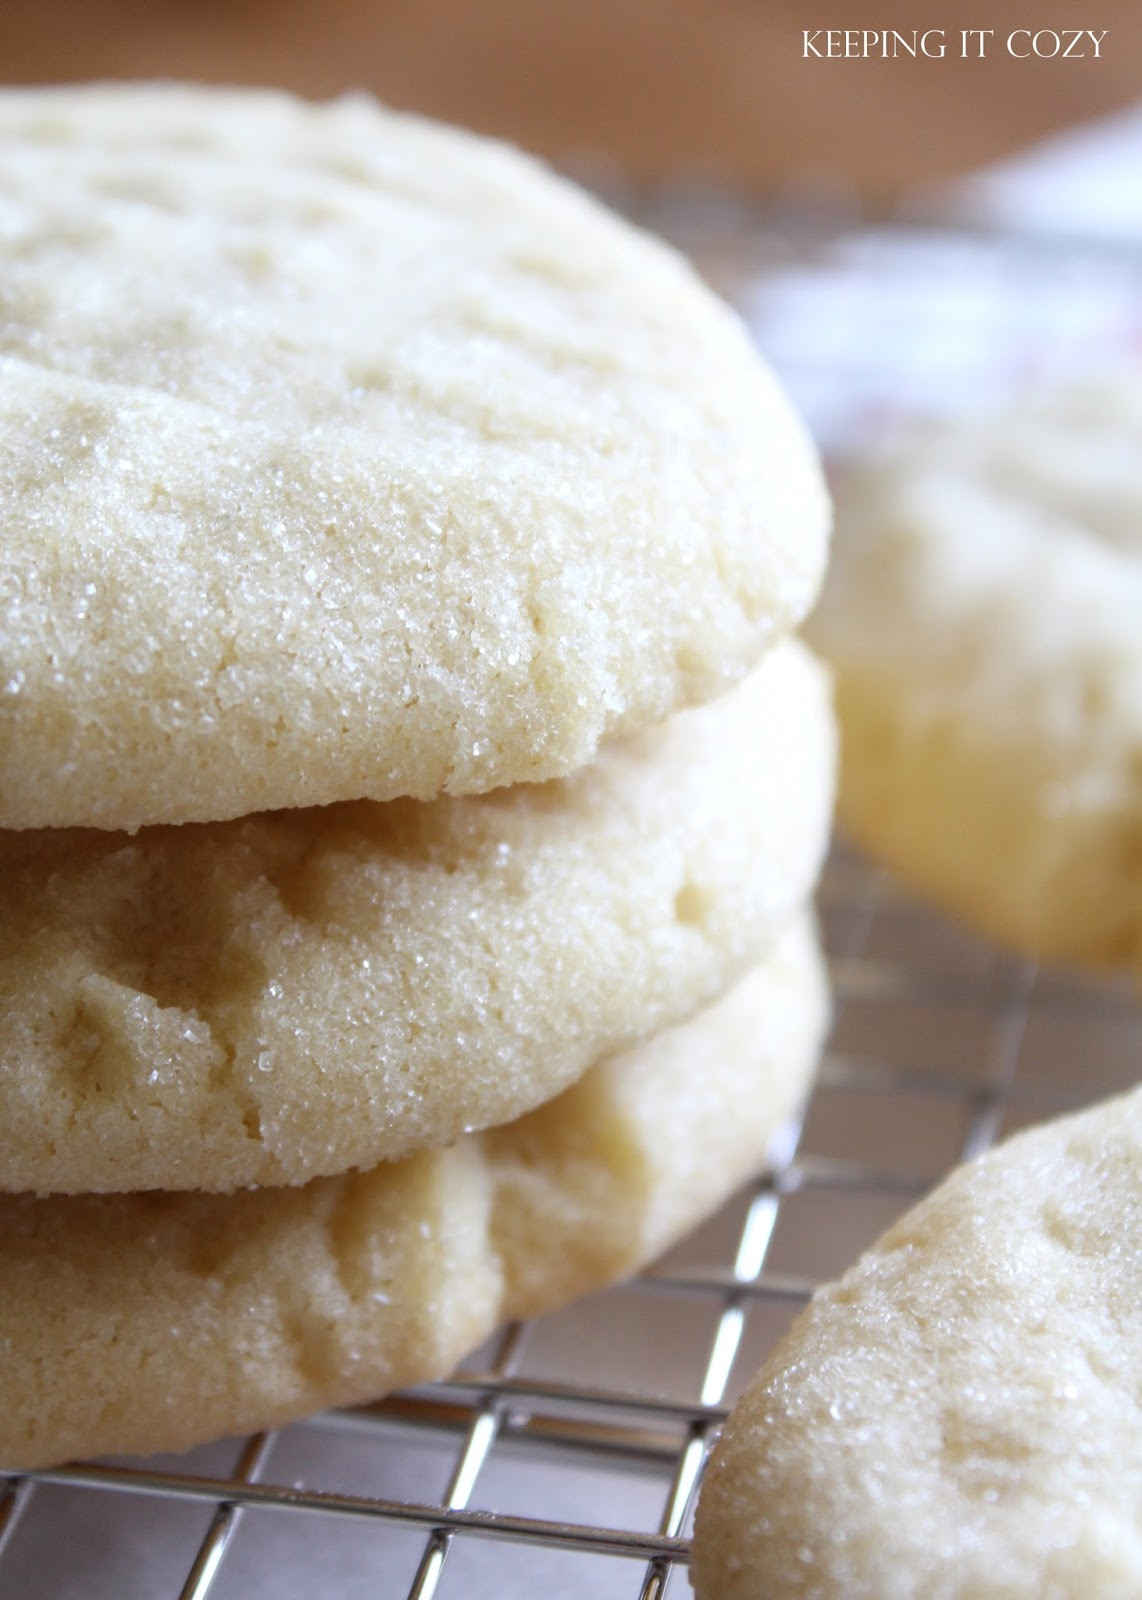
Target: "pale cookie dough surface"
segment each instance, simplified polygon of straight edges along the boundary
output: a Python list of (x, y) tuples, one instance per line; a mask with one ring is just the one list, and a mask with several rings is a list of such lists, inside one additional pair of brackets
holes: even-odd
[(692, 1575), (699, 1600), (1105, 1600), (1132, 1600), (1142, 1592), (1142, 1088), (1129, 1095), (1021, 1135), (958, 1172), (890, 1230), (841, 1283), (819, 1293), (735, 1409), (710, 1465), (698, 1510)]
[(1044, 956), (1115, 963), (1129, 957), (1142, 931), (1142, 379), (1142, 372), (1028, 397), (1006, 415), (919, 432), (857, 473), (839, 491), (837, 556), (812, 636), (835, 666), (844, 752), (840, 813), (846, 830), (915, 885), (995, 935)]
[(0, 833), (0, 1188), (77, 1193), (150, 1188), (230, 1190), (251, 1183), (293, 1183), (446, 1143), (463, 1131), (504, 1122), (558, 1093), (603, 1054), (687, 1016), (762, 956), (812, 888), (828, 838), (835, 748), (827, 677), (801, 644), (786, 640), (731, 694), (603, 751), (594, 766), (549, 784), (434, 802), (363, 803), (122, 835), (83, 830)]
[(808, 609), (823, 571), (829, 514), (812, 446), (740, 324), (679, 259), (519, 153), (355, 99), (313, 106), (270, 92), (119, 86), (0, 95), (0, 491), (6, 508), (0, 582), (0, 826), (92, 825), (125, 829), (351, 799), (466, 793), (563, 774), (588, 762), (604, 737), (631, 732), (723, 690)]
[(26, 1467), (94, 1453), (177, 1449), (212, 1436), (273, 1425), (322, 1407), (370, 1398), (398, 1385), (443, 1375), (502, 1319), (539, 1313), (633, 1271), (716, 1206), (761, 1163), (767, 1142), (807, 1088), (827, 1014), (825, 980), (811, 927), (801, 916), (765, 963), (699, 1016), (595, 1067), (562, 1096), (516, 1123), (368, 1172), (318, 1180), (303, 1188), (222, 1196), (0, 1197), (0, 1467)]

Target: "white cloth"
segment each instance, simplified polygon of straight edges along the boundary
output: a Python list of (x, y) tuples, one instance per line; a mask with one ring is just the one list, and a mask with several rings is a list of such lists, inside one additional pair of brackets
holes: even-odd
[(1142, 104), (1098, 122), (1062, 133), (995, 167), (961, 188), (955, 202), (968, 215), (999, 221), (1006, 226), (1051, 235), (1083, 234), (1092, 240), (1142, 242)]
[(1141, 108), (1050, 141), (941, 194), (923, 222), (888, 224), (842, 235), (802, 265), (756, 276), (742, 295), (742, 308), (828, 453), (839, 456), (855, 451), (901, 416), (972, 411), (1031, 381), (1102, 365), (1142, 351), (1142, 112)]

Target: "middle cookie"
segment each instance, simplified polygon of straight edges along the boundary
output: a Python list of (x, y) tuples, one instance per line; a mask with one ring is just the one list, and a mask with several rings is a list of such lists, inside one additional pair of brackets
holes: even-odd
[(69, 1192), (193, 1188), (226, 1192), (248, 1184), (290, 1184), (446, 1144), (465, 1131), (503, 1123), (554, 1096), (601, 1056), (685, 1018), (758, 960), (810, 891), (828, 838), (835, 750), (827, 677), (802, 646), (789, 641), (729, 695), (604, 752), (595, 765), (558, 782), (436, 802), (360, 803), (122, 835), (79, 830), (0, 834), (0, 1005), (6, 1018), (0, 1077), (0, 1189)]

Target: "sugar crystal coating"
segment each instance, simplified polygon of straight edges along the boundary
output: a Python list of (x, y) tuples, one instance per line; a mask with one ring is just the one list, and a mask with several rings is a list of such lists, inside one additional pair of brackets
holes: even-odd
[(800, 644), (786, 640), (732, 693), (605, 750), (596, 763), (564, 780), (433, 802), (362, 802), (124, 835), (86, 829), (0, 833), (0, 1012), (0, 1188), (69, 1192), (293, 1183), (447, 1142), (465, 1130), (499, 1123), (558, 1093), (602, 1054), (689, 1015), (765, 952), (814, 883), (829, 831), (835, 742), (826, 676)]
[(0, 98), (0, 490), (6, 510), (0, 579), (0, 826), (92, 825), (125, 829), (351, 799), (466, 793), (565, 773), (589, 761), (604, 737), (631, 731), (721, 691), (809, 606), (824, 563), (827, 509), (812, 448), (737, 321), (677, 257), (518, 153), (354, 99), (312, 106), (279, 94), (166, 86), (7, 91)]
[(1128, 1600), (1142, 1588), (1142, 1088), (1077, 1115), (1035, 1128), (963, 1168), (893, 1227), (840, 1283), (820, 1292), (739, 1403), (711, 1463), (697, 1517), (692, 1577), (699, 1600), (752, 1600), (761, 1595), (810, 1600)]
[(181, 1448), (213, 1436), (271, 1426), (325, 1406), (373, 1398), (393, 1387), (444, 1375), (503, 1318), (536, 1315), (635, 1270), (721, 1202), (759, 1164), (774, 1129), (793, 1109), (811, 1074), (827, 1011), (824, 973), (808, 919), (798, 917), (765, 963), (697, 1017), (596, 1066), (558, 1099), (517, 1122), (405, 1160), (287, 1190), (255, 1190), (233, 1195), (0, 1196), (0, 1468), (30, 1467), (97, 1453)]

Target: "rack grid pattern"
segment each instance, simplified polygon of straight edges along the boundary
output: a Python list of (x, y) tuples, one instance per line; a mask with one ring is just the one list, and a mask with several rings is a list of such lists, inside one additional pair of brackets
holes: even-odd
[[(711, 1436), (766, 1348), (810, 1293), (956, 1160), (976, 1154), (1007, 1130), (1136, 1081), (1142, 1017), (1124, 986), (1049, 975), (966, 936), (904, 897), (861, 859), (838, 849), (827, 869), (819, 903), (835, 987), (835, 1026), (815, 1089), (801, 1120), (778, 1137), (768, 1171), (713, 1224), (634, 1283), (588, 1304), (594, 1315), (624, 1320), (652, 1301), (654, 1339), (686, 1351), (684, 1382), (560, 1372), (558, 1339), (545, 1360), (528, 1362), (529, 1349), (558, 1318), (506, 1328), (456, 1379), (376, 1404), (169, 1463), (106, 1462), (9, 1479), (0, 1508), (0, 1596), (135, 1594), (181, 1600), (314, 1592), (312, 1573), (291, 1587), (290, 1539), (281, 1540), (282, 1519), (317, 1526), (324, 1595), (613, 1594), (652, 1600), (684, 1593), (689, 1517)], [(427, 1441), (434, 1492), (378, 1492), (351, 1479), (364, 1454), (386, 1461), (392, 1484), (419, 1441)], [(370, 1551), (357, 1548), (340, 1586), (337, 1553), (346, 1523), (384, 1531)], [(130, 1571), (107, 1554), (117, 1524), (123, 1539), (155, 1541)], [(326, 1464), (344, 1453), (347, 1467), (326, 1476), (292, 1468), (318, 1436)], [(562, 1512), (561, 1473), (575, 1477), (576, 1513)], [(590, 1360), (613, 1368), (613, 1352), (596, 1329)], [(145, 1515), (156, 1502), (184, 1513), (179, 1526)], [(161, 1546), (165, 1587), (154, 1588)], [(242, 1551), (256, 1518), (265, 1525)], [(102, 1535), (86, 1549), (79, 1533)], [(465, 1561), (478, 1544), (485, 1559)]]
[[(0, 1600), (286, 1600), (320, 1593), (327, 1600), (544, 1597), (548, 1600), (654, 1600), (685, 1595), (689, 1524), (707, 1450), (730, 1404), (817, 1283), (834, 1275), (949, 1168), (1015, 1128), (1135, 1084), (1142, 1045), (1142, 1013), (1125, 984), (1044, 972), (967, 935), (906, 897), (874, 868), (839, 846), (825, 871), (819, 905), (834, 987), (835, 1023), (805, 1114), (775, 1142), (767, 1172), (720, 1215), (639, 1279), (553, 1317), (505, 1329), (451, 1381), (270, 1434), (214, 1445), (177, 1460), (109, 1461), (0, 1481)], [(1077, 242), (1003, 239), (929, 227), (898, 227), (847, 237), (844, 217), (782, 216), (706, 191), (617, 198), (699, 256), (710, 277), (738, 300), (832, 452), (845, 451), (887, 412), (923, 409), (930, 394), (977, 397), (1027, 373), (1029, 349), (1049, 356), (1074, 335), (1085, 351), (1134, 340), (1142, 323), (1142, 258), (1127, 252), (1093, 254)], [(974, 285), (949, 318), (947, 285)], [(997, 353), (997, 329), (1019, 332)]]

